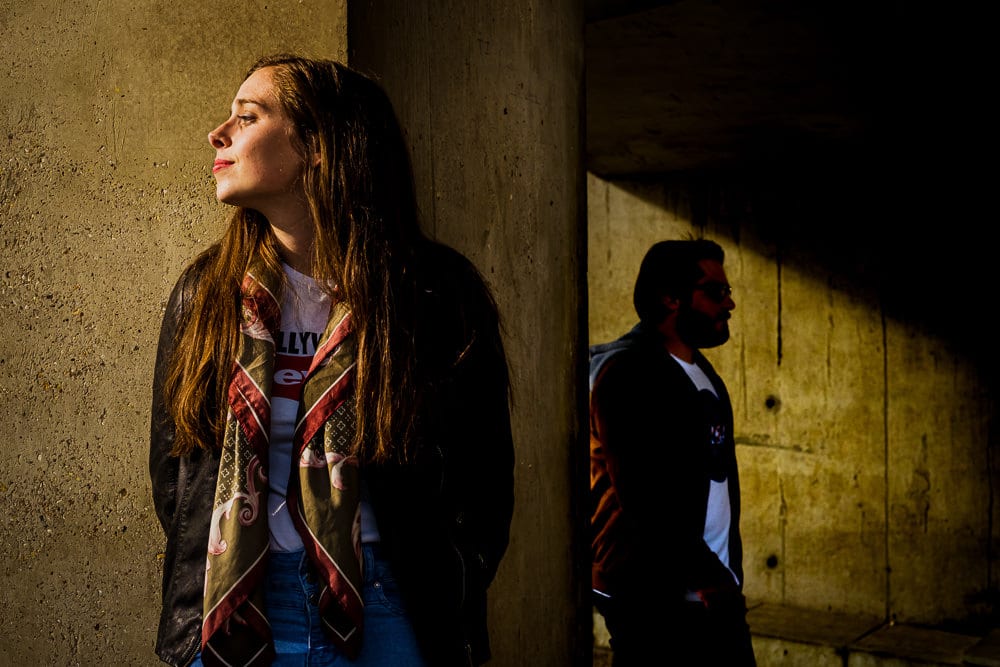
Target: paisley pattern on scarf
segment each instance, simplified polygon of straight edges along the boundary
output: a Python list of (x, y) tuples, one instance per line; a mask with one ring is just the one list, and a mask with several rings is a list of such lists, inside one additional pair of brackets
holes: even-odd
[[(275, 352), (275, 336), (280, 324), (280, 295), (271, 286), (281, 285), (280, 276), (268, 276), (258, 267), (252, 267), (243, 281), (241, 349), (229, 387), (227, 416), (207, 552), (202, 633), (202, 660), (207, 667), (269, 665), (275, 653), (265, 612), (262, 585), (269, 547), (266, 505), (270, 401)], [(299, 463), (288, 482), (288, 509), (322, 584), (318, 604), (329, 638), (352, 660), (360, 648), (363, 605), (359, 591), (362, 578), (360, 552), (360, 473), (356, 458), (349, 454), (354, 431), (353, 382), (355, 343), (351, 330), (349, 309), (342, 303), (335, 303), (304, 383), (292, 450)]]

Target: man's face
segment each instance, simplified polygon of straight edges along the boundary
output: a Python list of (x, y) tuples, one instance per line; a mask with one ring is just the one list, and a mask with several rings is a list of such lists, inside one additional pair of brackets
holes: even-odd
[(735, 305), (731, 295), (731, 288), (721, 263), (711, 260), (703, 260), (698, 263), (704, 274), (694, 287), (690, 300), (681, 304), (678, 310), (676, 323), (678, 335), (688, 345), (695, 348), (709, 348), (723, 345), (730, 337), (728, 322)]

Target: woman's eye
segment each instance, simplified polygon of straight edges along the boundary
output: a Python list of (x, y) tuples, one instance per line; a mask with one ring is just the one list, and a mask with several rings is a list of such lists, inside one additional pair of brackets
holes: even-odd
[(238, 115), (237, 118), (240, 124), (247, 124), (253, 121), (255, 118), (251, 115)]

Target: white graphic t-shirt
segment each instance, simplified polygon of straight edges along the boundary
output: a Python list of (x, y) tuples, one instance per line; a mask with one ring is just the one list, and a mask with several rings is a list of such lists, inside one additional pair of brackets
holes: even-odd
[[(729, 563), (729, 537), (731, 518), (731, 509), (727, 479), (718, 480), (712, 479), (710, 483), (710, 487), (704, 532), (704, 539), (706, 543), (732, 573)], [(695, 364), (687, 362), (671, 355), (682, 367), (700, 392), (709, 392), (717, 401), (717, 395), (713, 385), (702, 369)], [(713, 428), (713, 437), (724, 438), (724, 427), (721, 423)], [(687, 596), (689, 600), (698, 600), (697, 595), (690, 591)], [(733, 572), (734, 580), (738, 579)]]
[(275, 341), (276, 350), (271, 402), (271, 423), (269, 453), (269, 484), (268, 507), (271, 551), (295, 551), (303, 548), (302, 541), (294, 527), (286, 505), (286, 494), (291, 471), (292, 441), (304, 380), (329, 317), (331, 303), (330, 298), (311, 277), (298, 272), (287, 265), (283, 265), (289, 283), (282, 301), (280, 330)]

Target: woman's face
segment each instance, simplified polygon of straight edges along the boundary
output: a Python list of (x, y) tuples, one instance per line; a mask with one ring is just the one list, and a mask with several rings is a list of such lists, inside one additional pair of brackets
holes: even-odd
[(302, 185), (303, 157), (294, 145), (294, 126), (279, 104), (272, 76), (272, 68), (263, 68), (252, 73), (241, 85), (233, 102), (229, 118), (208, 135), (209, 142), (217, 152), (212, 171), (216, 181), (216, 194), (220, 202), (257, 210), (269, 218), (269, 212), (292, 205), (301, 206), (303, 199)]

